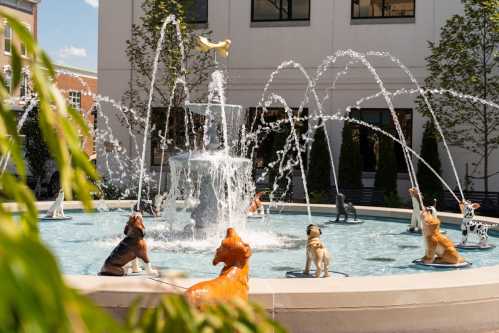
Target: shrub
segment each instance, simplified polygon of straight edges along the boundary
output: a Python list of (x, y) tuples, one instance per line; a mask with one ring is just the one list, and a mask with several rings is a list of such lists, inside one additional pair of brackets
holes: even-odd
[(362, 188), (362, 160), (360, 152), (360, 143), (358, 139), (354, 137), (353, 125), (345, 121), (342, 133), (342, 141), (339, 164), (338, 177), (339, 185), (340, 189), (357, 189)]
[(330, 157), (324, 130), (322, 125), (319, 123), (319, 127), (315, 130), (312, 148), (310, 154), (308, 166), (307, 182), (309, 193), (329, 193), (330, 189), (331, 165)]
[[(423, 135), (420, 156), (439, 174), (441, 174), (441, 164), (439, 154), (437, 135), (436, 130), (432, 122), (428, 121), (425, 126), (425, 129)], [(419, 160), (417, 168), (417, 177), (419, 185), (425, 201), (432, 201), (432, 199), (439, 199), (442, 197), (443, 189), (443, 185), (431, 171)]]

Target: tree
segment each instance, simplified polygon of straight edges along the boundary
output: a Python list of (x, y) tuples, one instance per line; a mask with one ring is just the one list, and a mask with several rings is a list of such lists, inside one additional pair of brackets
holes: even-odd
[[(499, 0), (464, 0), (464, 15), (453, 15), (441, 29), (440, 43), (428, 42), (432, 54), (426, 59), (429, 75), (425, 81), (426, 89), (436, 88), (449, 89), (496, 102), (499, 96), (499, 79), (497, 46), (499, 41), (499, 27), (497, 9), (499, 5)], [(441, 124), (445, 135), (450, 144), (460, 147), (474, 154), (475, 158), (474, 167), (471, 177), (482, 179), (485, 192), (489, 191), (489, 179), (499, 173), (494, 170), (489, 170), (489, 164), (491, 159), (499, 146), (499, 111), (471, 100), (459, 99), (446, 93), (442, 95), (438, 94), (428, 94), (431, 103), (434, 107), (438, 119)], [(418, 101), (418, 107), (421, 112), (428, 115), (428, 110), (422, 97)], [(482, 172), (477, 173), (480, 167)]]
[(30, 172), (32, 176), (36, 181), (35, 189), (37, 189), (45, 177), (46, 175), (47, 163), (50, 159), (50, 154), (47, 146), (45, 142), (40, 128), (38, 124), (39, 122), (39, 112), (37, 106), (30, 111), (26, 120), (20, 132), (25, 135), (25, 158)]
[(399, 206), (399, 200), (397, 192), (397, 163), (394, 151), (394, 142), (389, 137), (382, 135), (379, 139), (379, 154), (374, 185), (376, 189), (384, 192), (385, 204), (392, 206)]
[[(420, 156), (439, 174), (441, 174), (441, 164), (439, 154), (437, 133), (434, 124), (430, 121), (428, 121), (425, 126), (425, 130), (423, 134)], [(423, 196), (427, 201), (433, 199), (441, 199), (443, 191), (443, 186), (439, 179), (419, 160), (417, 168), (417, 179)]]
[(360, 143), (358, 139), (354, 137), (354, 131), (351, 123), (345, 122), (342, 133), (342, 143), (341, 147), (338, 173), (339, 189), (358, 189), (362, 188), (362, 161), (360, 151)]
[(331, 164), (330, 157), (325, 135), (324, 128), (325, 125), (320, 123), (314, 134), (314, 139), (311, 151), (310, 152), (310, 161), (308, 164), (307, 182), (309, 193), (317, 195), (320, 194), (325, 197), (330, 191)]
[[(139, 116), (144, 117), (146, 112), (153, 69), (154, 59), (162, 25), (168, 16), (174, 14), (179, 22), (181, 34), (185, 51), (185, 64), (186, 71), (182, 74), (182, 58), (175, 25), (167, 25), (165, 37), (159, 61), (159, 70), (156, 78), (153, 99), (153, 105), (168, 106), (172, 102), (172, 110), (178, 110), (184, 107), (184, 102), (187, 96), (186, 91), (182, 85), (178, 85), (172, 97), (171, 93), (177, 79), (181, 78), (185, 73), (186, 83), (189, 91), (195, 91), (196, 99), (203, 100), (207, 94), (207, 86), (205, 86), (211, 70), (214, 66), (212, 55), (196, 51), (197, 39), (197, 34), (193, 32), (192, 26), (186, 23), (186, 16), (183, 4), (189, 6), (189, 1), (168, 0), (164, 1), (154, 0), (145, 0), (142, 4), (144, 15), (140, 18), (141, 23), (132, 25), (132, 37), (127, 42), (126, 54), (134, 72), (134, 76), (128, 91), (124, 94), (124, 101), (137, 112)], [(143, 126), (143, 124), (137, 124), (136, 119), (132, 114), (128, 114), (128, 123)], [(160, 128), (164, 128), (164, 124), (157, 124)]]

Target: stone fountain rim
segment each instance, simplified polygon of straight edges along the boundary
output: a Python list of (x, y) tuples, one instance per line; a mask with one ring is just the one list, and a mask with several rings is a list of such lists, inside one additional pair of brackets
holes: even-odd
[[(382, 276), (351, 277), (343, 279), (250, 279), (250, 298), (263, 306), (277, 321), (297, 332), (312, 332), (327, 331), (334, 327), (336, 332), (434, 332), (436, 328), (446, 332), (481, 331), (498, 329), (497, 310), (499, 306), (499, 265), (458, 271)], [(65, 279), (69, 285), (88, 295), (100, 306), (119, 317), (123, 317), (132, 302), (138, 297), (142, 297), (142, 306), (147, 307), (157, 303), (161, 297), (168, 293), (180, 293), (199, 280), (193, 279), (168, 280), (157, 278), (135, 277), (119, 278), (91, 276), (66, 275)], [(382, 217), (409, 218), (412, 210), (358, 206), (359, 214)], [(302, 204), (284, 204), (284, 212), (306, 212), (306, 206)], [(312, 205), (313, 213), (333, 213), (335, 205)], [(439, 213), (446, 223), (455, 224), (460, 223), (460, 215), (450, 213)], [(105, 201), (110, 208), (129, 208), (135, 201)], [(82, 210), (81, 202), (65, 202), (66, 210)], [(472, 316), (451, 315), (441, 316), (450, 309), (458, 313), (472, 313)], [(479, 217), (484, 221), (499, 226), (499, 218)], [(51, 202), (37, 202), (37, 208), (42, 211), (48, 208)], [(17, 204), (6, 204), (11, 211), (17, 211)]]

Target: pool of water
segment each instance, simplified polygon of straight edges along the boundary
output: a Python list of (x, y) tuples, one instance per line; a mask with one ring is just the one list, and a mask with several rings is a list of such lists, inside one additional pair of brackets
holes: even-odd
[[(385, 220), (369, 217), (361, 217), (366, 223), (357, 225), (323, 225), (330, 219), (326, 216), (312, 216), (312, 223), (322, 225), (322, 239), (332, 254), (332, 270), (355, 276), (402, 274), (427, 271), (410, 263), (415, 259), (422, 257), (424, 252), (423, 240), (421, 236), (403, 234), (409, 221), (400, 219)], [(88, 214), (80, 213), (68, 213), (74, 219), (67, 221), (40, 222), (42, 237), (56, 255), (64, 273), (71, 274), (96, 275), (108, 255), (123, 237), (123, 229), (127, 219), (126, 213), (121, 211)], [(250, 262), (250, 273), (252, 277), (267, 278), (275, 278), (284, 277), (286, 271), (303, 270), (305, 262), (306, 228), (309, 223), (307, 215), (293, 214), (272, 214), (265, 220), (249, 220), (245, 227), (238, 230), (243, 240), (251, 245), (253, 252)], [(153, 219), (145, 219), (146, 233), (150, 257), (154, 267), (184, 271), (191, 277), (207, 277), (217, 275), (221, 268), (221, 263), (217, 268), (211, 265), (215, 249), (220, 245), (221, 236), (217, 235), (203, 241), (183, 240), (168, 241), (164, 236), (168, 227), (164, 221)], [(498, 248), (486, 251), (474, 251), (462, 252), (465, 259), (473, 263), (473, 267), (489, 266), (499, 264)], [(451, 240), (456, 241), (460, 240), (460, 231), (443, 226)], [(178, 213), (178, 221), (187, 220), (187, 213)], [(496, 237), (490, 237), (490, 243), (499, 243)]]

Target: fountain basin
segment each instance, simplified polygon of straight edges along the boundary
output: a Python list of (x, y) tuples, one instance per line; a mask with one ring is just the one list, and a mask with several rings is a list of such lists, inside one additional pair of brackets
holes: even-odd
[[(250, 297), (264, 306), (273, 317), (281, 322), (292, 332), (328, 332), (333, 326), (335, 332), (483, 332), (499, 329), (499, 266), (495, 265), (490, 267), (476, 268), (456, 271), (384, 276), (374, 276), (352, 277), (340, 279), (250, 279)], [(118, 317), (122, 317), (135, 297), (142, 296), (144, 306), (152, 304), (166, 293), (181, 292), (187, 287), (195, 283), (199, 279), (171, 280), (140, 277), (116, 278), (89, 276), (66, 276), (69, 284), (87, 294), (101, 306)], [(410, 218), (410, 210), (363, 207), (358, 207), (359, 214), (374, 216)], [(312, 205), (313, 213), (334, 212), (334, 206), (321, 205)], [(440, 213), (442, 219), (451, 224), (459, 223), (459, 215)], [(307, 209), (303, 206), (290, 204), (285, 206), (285, 211), (301, 213)], [(491, 223), (498, 223), (497, 219), (481, 218)], [(333, 268), (335, 258), (333, 252)]]

